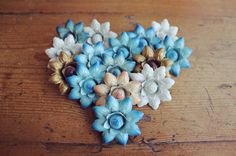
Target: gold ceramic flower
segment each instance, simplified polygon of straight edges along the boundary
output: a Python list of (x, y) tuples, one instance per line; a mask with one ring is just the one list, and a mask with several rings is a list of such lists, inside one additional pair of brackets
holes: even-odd
[(157, 68), (161, 66), (169, 67), (171, 66), (173, 62), (172, 61), (165, 58), (164, 59), (165, 55), (164, 50), (163, 48), (153, 51), (153, 49), (148, 46), (146, 46), (142, 52), (141, 54), (134, 55), (133, 58), (136, 62), (136, 66), (134, 70), (136, 72), (141, 72), (143, 65), (147, 63), (148, 64), (155, 70)]
[(48, 68), (52, 70), (53, 72), (50, 77), (49, 80), (51, 83), (55, 84), (59, 84), (59, 89), (61, 94), (65, 94), (68, 91), (69, 87), (66, 82), (65, 79), (65, 77), (72, 75), (76, 73), (75, 63), (73, 61), (73, 57), (70, 56), (64, 52), (61, 52), (57, 60), (53, 61), (50, 61), (48, 64)]

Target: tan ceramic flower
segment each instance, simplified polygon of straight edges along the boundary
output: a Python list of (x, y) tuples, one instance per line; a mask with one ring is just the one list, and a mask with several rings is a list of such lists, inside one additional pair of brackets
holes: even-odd
[(73, 57), (70, 56), (64, 52), (61, 52), (57, 60), (53, 61), (50, 61), (48, 64), (48, 68), (52, 70), (53, 72), (50, 77), (49, 80), (51, 83), (55, 84), (59, 84), (59, 89), (61, 94), (65, 94), (69, 88), (65, 80), (65, 77), (72, 75), (76, 73), (75, 63), (73, 63)]
[(141, 88), (141, 83), (137, 81), (129, 81), (129, 76), (127, 72), (125, 71), (124, 71), (117, 77), (110, 73), (106, 73), (104, 78), (104, 82), (105, 84), (96, 85), (94, 88), (95, 93), (99, 96), (99, 98), (96, 102), (96, 105), (103, 105), (105, 102), (105, 100), (108, 95), (112, 95), (114, 97), (119, 100), (121, 100), (128, 96), (132, 98), (132, 103), (135, 104), (139, 103), (140, 101), (139, 93)]
[(155, 50), (157, 51), (153, 51), (153, 49), (148, 46), (146, 46), (142, 52), (141, 54), (134, 55), (133, 58), (137, 63), (136, 62), (136, 66), (134, 70), (136, 72), (141, 72), (142, 68), (144, 64), (149, 64), (154, 70), (161, 66), (169, 67), (171, 66), (173, 62), (172, 61), (165, 58), (165, 53), (163, 48), (159, 49)]

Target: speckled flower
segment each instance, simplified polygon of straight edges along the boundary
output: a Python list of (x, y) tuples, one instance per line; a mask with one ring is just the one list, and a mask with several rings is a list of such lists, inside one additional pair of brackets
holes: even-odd
[(75, 43), (74, 37), (71, 35), (68, 36), (64, 39), (66, 40), (63, 40), (57, 37), (54, 37), (53, 42), (53, 47), (50, 48), (45, 51), (48, 56), (50, 59), (50, 61), (57, 60), (57, 59), (61, 52), (63, 52), (70, 56), (77, 54), (81, 51), (81, 49), (82, 45), (78, 43)]
[(152, 26), (154, 29), (157, 37), (160, 37), (162, 40), (168, 35), (174, 39), (175, 40), (179, 38), (176, 36), (178, 31), (178, 27), (174, 26), (170, 26), (170, 25), (167, 19), (165, 19), (159, 24), (158, 22), (154, 21), (152, 21)]
[(160, 101), (169, 101), (171, 100), (171, 96), (169, 90), (167, 89), (170, 89), (174, 83), (174, 80), (170, 78), (166, 78), (166, 68), (163, 66), (160, 67), (154, 70), (147, 64), (145, 64), (141, 73), (131, 73), (130, 76), (132, 80), (138, 81), (142, 83), (141, 96), (141, 102), (137, 105), (140, 107), (141, 107), (149, 103), (149, 104), (153, 109), (157, 109), (159, 107), (160, 103)]
[(73, 75), (67, 78), (67, 81), (70, 87), (72, 88), (69, 94), (69, 99), (76, 100), (80, 100), (80, 103), (83, 108), (86, 108), (92, 104), (93, 101), (94, 103), (97, 99), (93, 89), (95, 85), (101, 83), (102, 79), (103, 81), (104, 74), (99, 63), (100, 62), (98, 62), (89, 67), (89, 69), (86, 65), (82, 64), (78, 64), (77, 66), (77, 70), (76, 71), (77, 75)]
[(153, 49), (148, 46), (146, 46), (142, 52), (141, 55), (139, 54), (133, 56), (133, 59), (137, 62), (134, 71), (137, 72), (141, 72), (142, 69), (144, 64), (149, 64), (154, 70), (159, 67), (162, 66), (168, 67), (172, 65), (173, 62), (172, 61), (165, 58), (164, 59), (165, 53), (165, 52), (163, 48), (153, 51)]
[(164, 40), (165, 49), (166, 49), (165, 57), (173, 61), (173, 63), (169, 70), (172, 75), (178, 77), (182, 68), (190, 68), (190, 61), (189, 63), (188, 58), (192, 53), (192, 49), (185, 47), (184, 42), (184, 38), (182, 37), (178, 38), (175, 42), (170, 36), (167, 35)]
[(127, 144), (128, 140), (128, 136), (137, 136), (141, 134), (141, 132), (137, 124), (138, 121), (143, 117), (143, 113), (139, 111), (135, 110), (132, 110), (132, 99), (130, 98), (126, 98), (120, 101), (119, 101), (112, 96), (108, 96), (108, 97), (104, 106), (95, 106), (93, 109), (95, 113), (97, 119), (93, 122), (92, 127), (93, 129), (97, 131), (102, 132), (103, 140), (104, 143), (106, 144), (116, 139), (120, 144), (125, 145)]
[(91, 26), (89, 27), (85, 27), (84, 30), (86, 32), (89, 34), (89, 38), (87, 40), (88, 43), (91, 44), (95, 44), (99, 42), (103, 42), (107, 48), (108, 46), (108, 39), (111, 38), (116, 38), (117, 36), (117, 34), (111, 31), (110, 30), (110, 22), (105, 22), (101, 24), (95, 19), (93, 19), (91, 23)]
[(88, 38), (89, 36), (89, 34), (84, 31), (84, 24), (85, 23), (81, 22), (74, 24), (74, 22), (73, 21), (69, 19), (66, 23), (65, 26), (58, 26), (57, 29), (56, 28), (58, 34), (60, 38), (65, 39), (69, 34), (70, 36), (70, 34), (74, 36), (76, 42), (83, 44)]
[(96, 102), (96, 105), (101, 105), (105, 103), (105, 100), (108, 95), (112, 95), (114, 97), (119, 100), (123, 100), (126, 97), (131, 97), (132, 99), (133, 104), (136, 104), (140, 102), (139, 94), (141, 87), (141, 83), (137, 81), (129, 81), (129, 77), (128, 72), (124, 71), (117, 77), (110, 73), (106, 73), (104, 79), (104, 83), (106, 84), (100, 84), (95, 86), (94, 89), (95, 93), (100, 97)]
[(63, 52), (59, 54), (58, 60), (50, 61), (48, 64), (48, 68), (52, 70), (53, 72), (49, 79), (50, 82), (54, 84), (59, 84), (59, 89), (61, 93), (61, 94), (65, 94), (68, 91), (69, 87), (66, 82), (65, 79), (67, 77), (75, 74), (75, 64), (72, 57)]

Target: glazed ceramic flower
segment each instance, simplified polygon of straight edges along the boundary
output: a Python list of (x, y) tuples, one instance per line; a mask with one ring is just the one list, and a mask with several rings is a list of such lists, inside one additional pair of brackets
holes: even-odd
[(91, 23), (91, 26), (89, 27), (85, 27), (84, 30), (86, 32), (89, 34), (89, 38), (87, 40), (88, 43), (91, 44), (95, 44), (99, 42), (104, 42), (105, 46), (108, 47), (108, 39), (111, 38), (116, 38), (117, 36), (117, 34), (111, 31), (110, 30), (110, 22), (105, 22), (101, 24), (95, 19), (93, 19)]
[(68, 96), (70, 98), (68, 99), (76, 100), (80, 100), (80, 103), (83, 108), (86, 108), (92, 104), (93, 101), (94, 103), (97, 99), (97, 98), (93, 89), (95, 85), (99, 84), (103, 80), (104, 74), (99, 63), (100, 62), (98, 62), (89, 67), (89, 69), (86, 65), (82, 64), (78, 64), (76, 70), (76, 74), (78, 75), (73, 75), (66, 78), (68, 79), (66, 79), (70, 87), (72, 88)]
[(106, 73), (104, 79), (104, 83), (106, 84), (100, 84), (95, 86), (94, 89), (95, 93), (99, 96), (99, 98), (96, 102), (96, 105), (101, 105), (105, 103), (105, 100), (108, 95), (112, 95), (114, 97), (119, 100), (122, 100), (127, 97), (131, 97), (132, 99), (133, 104), (136, 104), (140, 102), (139, 94), (141, 87), (141, 83), (137, 81), (129, 81), (129, 77), (128, 72), (124, 71), (117, 77), (110, 73)]
[(141, 102), (137, 105), (140, 107), (141, 107), (148, 104), (154, 109), (156, 109), (159, 107), (160, 103), (160, 101), (169, 101), (171, 100), (171, 96), (169, 90), (167, 89), (170, 89), (174, 83), (174, 80), (170, 78), (166, 78), (166, 70), (164, 66), (162, 66), (154, 70), (147, 64), (145, 64), (141, 73), (131, 73), (130, 76), (132, 80), (141, 82), (142, 83), (141, 96)]
[(154, 29), (156, 33), (156, 36), (161, 38), (163, 40), (166, 36), (167, 35), (171, 36), (175, 41), (178, 37), (176, 36), (178, 31), (178, 27), (174, 26), (170, 26), (170, 25), (167, 19), (165, 19), (159, 24), (158, 22), (154, 21), (152, 21), (152, 26)]
[(136, 136), (141, 134), (141, 132), (137, 124), (136, 123), (143, 117), (143, 113), (139, 111), (135, 110), (132, 110), (132, 102), (131, 98), (126, 98), (120, 101), (119, 101), (112, 96), (108, 96), (106, 100), (106, 102), (104, 106), (95, 106), (93, 109), (95, 113), (97, 119), (93, 122), (92, 127), (93, 129), (97, 131), (102, 132), (103, 140), (104, 143), (106, 144), (110, 142), (115, 139), (121, 144), (123, 145), (127, 144), (129, 134), (131, 136)]
[(168, 59), (173, 61), (173, 63), (171, 67), (169, 68), (170, 72), (173, 76), (179, 76), (180, 72), (182, 68), (190, 68), (190, 61), (189, 63), (188, 58), (192, 53), (192, 49), (185, 47), (184, 42), (184, 38), (182, 37), (178, 38), (175, 42), (170, 36), (167, 35), (164, 40), (165, 49), (166, 49), (165, 57)]
[(88, 38), (89, 36), (89, 34), (84, 31), (84, 23), (82, 22), (80, 22), (76, 24), (75, 25), (73, 21), (69, 19), (66, 23), (65, 26), (58, 26), (57, 29), (56, 28), (58, 34), (60, 38), (65, 39), (69, 34), (70, 36), (70, 34), (74, 36), (76, 42), (83, 44)]
[(82, 45), (78, 43), (75, 43), (74, 37), (71, 35), (69, 35), (69, 36), (64, 39), (66, 40), (63, 40), (57, 37), (54, 37), (53, 42), (53, 47), (52, 47), (48, 49), (46, 49), (45, 53), (47, 54), (50, 59), (50, 61), (57, 60), (57, 59), (61, 52), (63, 52), (70, 56), (77, 54), (81, 51), (81, 49)]
[(146, 46), (142, 52), (141, 54), (134, 55), (133, 58), (137, 63), (136, 62), (136, 66), (134, 70), (136, 72), (141, 72), (143, 65), (147, 63), (148, 64), (155, 70), (157, 68), (161, 66), (163, 66), (167, 67), (171, 66), (173, 62), (171, 60), (164, 58), (165, 54), (165, 52), (163, 48), (155, 50), (155, 51), (151, 48), (148, 46)]
[(50, 82), (54, 84), (59, 84), (59, 89), (61, 93), (61, 94), (65, 94), (68, 91), (69, 87), (66, 82), (65, 79), (67, 77), (76, 74), (75, 71), (75, 65), (73, 61), (73, 58), (65, 53), (63, 52), (59, 54), (58, 60), (50, 61), (48, 64), (48, 68), (52, 70), (53, 72), (49, 79)]

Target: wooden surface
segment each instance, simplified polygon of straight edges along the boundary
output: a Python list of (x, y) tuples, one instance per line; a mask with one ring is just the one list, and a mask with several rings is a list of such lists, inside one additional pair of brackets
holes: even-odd
[[(71, 0), (60, 0), (56, 1), (50, 0), (28, 0), (22, 1), (0, 0), (0, 156), (20, 155), (24, 156), (49, 155), (61, 156), (104, 155), (133, 155), (137, 156), (156, 155), (219, 155), (230, 156), (236, 155), (236, 19), (236, 0), (182, 0), (178, 1), (170, 0), (142, 0), (128, 1), (109, 0), (95, 1), (83, 0), (79, 1)], [(146, 115), (139, 125), (142, 131), (141, 137), (131, 139), (126, 147), (116, 144), (102, 145), (99, 133), (91, 131), (90, 126), (94, 118), (91, 109), (83, 110), (74, 102), (60, 96), (56, 86), (50, 84), (47, 80), (50, 72), (46, 68), (48, 59), (43, 50), (51, 46), (52, 38), (56, 35), (54, 27), (64, 22), (69, 18), (78, 21), (84, 21), (87, 25), (94, 17), (101, 21), (110, 21), (113, 31), (119, 32), (134, 29), (134, 23), (138, 22), (148, 28), (152, 20), (160, 21), (166, 17), (174, 25), (178, 25), (180, 29), (179, 34), (185, 36), (187, 46), (193, 47), (193, 54), (190, 59), (193, 68), (183, 71), (172, 90), (173, 101), (161, 105), (160, 109), (154, 111), (147, 107), (140, 108)]]

